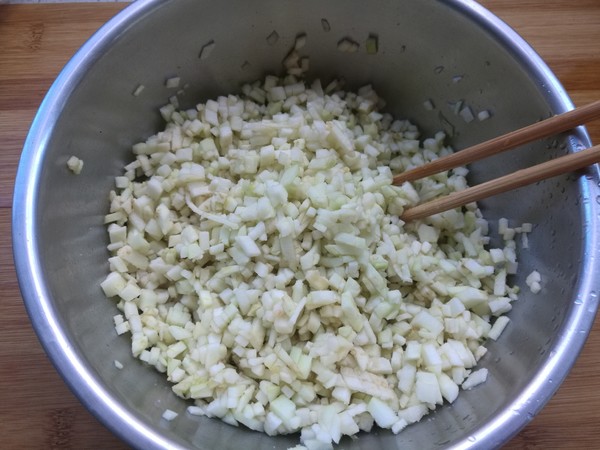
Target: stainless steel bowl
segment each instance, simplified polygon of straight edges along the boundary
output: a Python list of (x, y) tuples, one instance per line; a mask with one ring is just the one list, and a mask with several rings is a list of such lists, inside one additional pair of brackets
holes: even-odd
[[(572, 108), (571, 101), (553, 74), (534, 51), (506, 25), (473, 1), (393, 0), (364, 1), (278, 0), (242, 1), (154, 0), (135, 2), (100, 29), (71, 60), (51, 87), (32, 125), (19, 166), (14, 195), (13, 246), (21, 290), (34, 327), (54, 364), (81, 401), (105, 424), (127, 442), (139, 448), (270, 449), (294, 445), (299, 437), (271, 437), (210, 419), (186, 415), (186, 402), (174, 396), (163, 377), (131, 357), (128, 336), (116, 336), (111, 320), (117, 309), (103, 295), (98, 285), (108, 271), (104, 217), (108, 207), (107, 195), (130, 154), (131, 144), (157, 131), (161, 123), (156, 109), (172, 94), (163, 86), (166, 78), (177, 74), (189, 86), (179, 100), (187, 106), (216, 95), (238, 91), (241, 84), (281, 70), (281, 62), (298, 32), (307, 32), (306, 54), (310, 56), (310, 76), (329, 80), (342, 74), (351, 89), (369, 81), (388, 102), (388, 111), (416, 122), (427, 134), (441, 128), (453, 133), (452, 144), (458, 149)], [(508, 216), (512, 223), (533, 222), (529, 250), (522, 251), (518, 284), (524, 287), (524, 277), (535, 268), (543, 275), (543, 291), (533, 296), (526, 287), (510, 315), (513, 322), (480, 363), (490, 371), (489, 380), (396, 436), (383, 430), (361, 435), (358, 440), (343, 439), (342, 448), (492, 448), (506, 442), (537, 413), (557, 389), (571, 367), (589, 331), (597, 308), (600, 283), (598, 172), (595, 166), (580, 176), (566, 176), (483, 201), (483, 210), (490, 220)], [(588, 135), (583, 128), (473, 165), (472, 182), (479, 182), (590, 144)], [(348, 36), (363, 44), (370, 32), (378, 35), (379, 51), (376, 55), (340, 53), (336, 48), (339, 39)], [(476, 110), (489, 109), (494, 117), (487, 121), (466, 123), (446, 103), (460, 99)], [(65, 162), (72, 153), (86, 161), (80, 177), (68, 173)], [(209, 59), (198, 58), (202, 45), (214, 40), (215, 48)], [(173, 423), (160, 420), (165, 407), (180, 413)], [(280, 38), (271, 46), (266, 38), (275, 30)], [(146, 87), (139, 97), (131, 95), (139, 83)], [(432, 112), (422, 106), (428, 98), (437, 106)], [(113, 366), (115, 358), (125, 365), (122, 371)], [(330, 23), (330, 32), (323, 29), (322, 18)]]

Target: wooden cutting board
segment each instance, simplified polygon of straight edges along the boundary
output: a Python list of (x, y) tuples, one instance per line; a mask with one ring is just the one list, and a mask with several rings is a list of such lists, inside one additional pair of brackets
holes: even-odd
[[(128, 448), (98, 422), (79, 402), (62, 381), (45, 355), (29, 323), (19, 292), (12, 260), (10, 235), (11, 199), (15, 172), (24, 139), (35, 112), (49, 86), (64, 64), (84, 41), (106, 21), (126, 5), (116, 3), (68, 4), (0, 5), (0, 449), (18, 449), (59, 448), (63, 449)], [(484, 0), (483, 4), (506, 21), (534, 46), (555, 72), (578, 106), (600, 98), (600, 0)], [(600, 448), (600, 326), (597, 322), (577, 363), (566, 381), (546, 407), (507, 447), (517, 449), (578, 448)], [(596, 143), (600, 143), (600, 121), (587, 127)]]

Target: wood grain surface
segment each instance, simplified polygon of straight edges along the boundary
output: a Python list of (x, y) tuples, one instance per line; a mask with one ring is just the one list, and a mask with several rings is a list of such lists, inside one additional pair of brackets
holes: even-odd
[[(45, 449), (128, 448), (86, 410), (69, 390), (46, 357), (31, 327), (20, 296), (13, 265), (10, 235), (11, 206), (14, 177), (23, 142), (35, 112), (52, 81), (66, 62), (87, 38), (125, 5), (112, 3), (75, 4), (0, 5), (0, 449)], [(517, 30), (542, 56), (557, 75), (578, 106), (600, 98), (600, 0), (484, 0), (483, 4)], [(511, 449), (600, 448), (600, 326), (597, 321), (581, 355), (566, 381), (542, 412), (505, 447)], [(587, 127), (595, 143), (600, 143), (600, 122), (596, 122)]]

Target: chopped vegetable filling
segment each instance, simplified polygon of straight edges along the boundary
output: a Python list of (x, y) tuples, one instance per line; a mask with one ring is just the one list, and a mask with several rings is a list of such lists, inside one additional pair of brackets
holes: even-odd
[[(503, 315), (510, 310), (518, 289), (507, 284), (507, 275), (516, 272), (515, 231), (501, 222), (505, 248), (486, 248), (488, 226), (475, 204), (412, 223), (403, 223), (398, 216), (415, 203), (466, 188), (464, 167), (400, 186), (392, 186), (392, 171), (401, 172), (451, 152), (441, 132), (420, 142), (417, 127), (378, 110), (384, 103), (370, 86), (344, 93), (336, 81), (324, 89), (318, 80), (309, 85), (291, 76), (281, 79), (269, 75), (263, 82), (244, 86), (242, 96), (222, 96), (185, 111), (170, 104), (161, 109), (167, 128), (133, 147), (135, 158), (116, 181), (106, 221), (108, 228), (111, 272), (101, 286), (107, 296), (115, 298), (122, 313), (114, 317), (117, 333), (131, 333), (132, 354), (166, 374), (176, 394), (194, 402), (188, 412), (218, 418), (270, 434), (300, 432), (303, 445), (308, 449), (329, 448), (344, 436), (371, 429), (374, 423), (397, 433), (443, 403), (455, 401), (460, 385), (469, 389), (486, 380), (487, 370), (472, 371), (486, 349), (481, 345), (486, 338), (497, 339), (509, 320)], [(162, 417), (172, 421), (178, 414), (168, 410)], [(540, 277), (532, 274), (530, 284), (536, 288)], [(171, 78), (166, 85), (175, 86), (180, 80)], [(339, 46), (355, 45), (344, 39)]]

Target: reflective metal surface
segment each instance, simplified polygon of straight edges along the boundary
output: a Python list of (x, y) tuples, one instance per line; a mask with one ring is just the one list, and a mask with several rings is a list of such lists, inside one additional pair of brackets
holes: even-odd
[[(278, 0), (208, 2), (204, 0), (137, 1), (111, 20), (85, 44), (60, 74), (41, 106), (25, 144), (14, 190), (13, 244), (21, 291), (34, 326), (53, 363), (80, 399), (104, 423), (127, 442), (139, 448), (272, 449), (296, 445), (299, 436), (273, 438), (213, 420), (186, 415), (186, 402), (174, 396), (163, 377), (131, 357), (128, 336), (116, 336), (111, 322), (117, 308), (104, 297), (98, 285), (108, 271), (104, 217), (108, 207), (108, 193), (125, 162), (131, 159), (131, 144), (157, 131), (161, 123), (157, 110), (173, 92), (164, 87), (165, 79), (176, 74), (189, 86), (179, 98), (185, 107), (215, 95), (239, 91), (240, 83), (280, 72), (281, 62), (299, 32), (307, 32), (308, 40), (303, 52), (311, 58), (310, 76), (329, 80), (343, 74), (350, 89), (370, 81), (388, 102), (388, 111), (416, 122), (427, 134), (443, 128), (452, 134), (452, 144), (459, 149), (573, 107), (554, 75), (527, 44), (503, 23), (473, 1), (393, 0), (362, 1)], [(499, 340), (492, 343), (480, 364), (491, 371), (487, 382), (397, 435), (380, 431), (341, 441), (345, 449), (476, 448), (487, 449), (502, 445), (534, 416), (557, 389), (579, 353), (596, 313), (600, 282), (598, 262), (598, 175), (596, 167), (581, 176), (569, 175), (483, 201), (483, 211), (490, 220), (508, 216), (512, 224), (534, 223), (528, 250), (521, 251), (520, 275), (513, 280), (525, 289), (510, 315), (512, 322)], [(473, 165), (471, 180), (476, 183), (590, 144), (584, 128)], [(363, 44), (370, 32), (379, 35), (378, 55), (340, 53), (336, 43), (346, 35)], [(475, 110), (491, 110), (492, 119), (467, 123), (453, 113), (448, 103), (461, 99)], [(531, 295), (523, 280), (534, 268), (542, 273), (543, 292)], [(86, 162), (81, 176), (72, 176), (65, 163), (73, 153)], [(216, 48), (207, 60), (198, 59), (201, 47), (213, 39)], [(178, 412), (180, 417), (170, 423), (160, 419), (165, 407)], [(274, 29), (281, 38), (272, 46), (265, 40)], [(139, 97), (131, 95), (139, 83), (146, 87)], [(432, 112), (422, 106), (428, 98), (437, 106)], [(123, 362), (124, 370), (114, 368), (114, 359)], [(323, 30), (321, 19), (329, 21), (330, 31)]]

